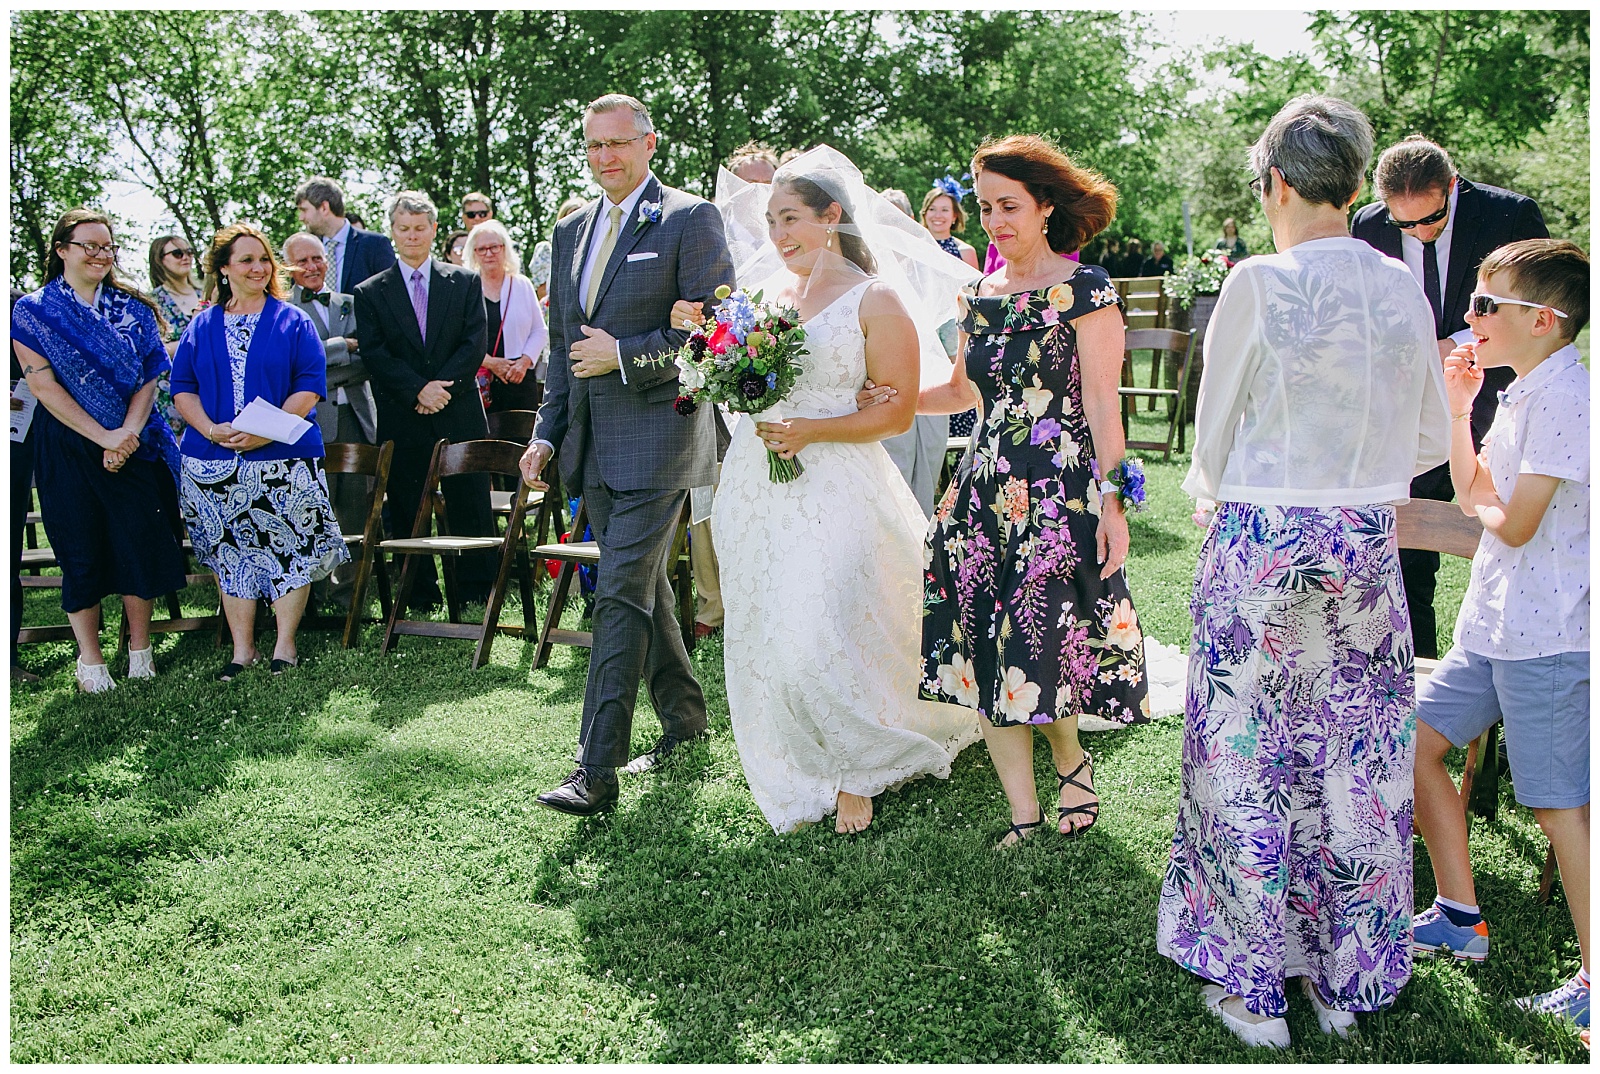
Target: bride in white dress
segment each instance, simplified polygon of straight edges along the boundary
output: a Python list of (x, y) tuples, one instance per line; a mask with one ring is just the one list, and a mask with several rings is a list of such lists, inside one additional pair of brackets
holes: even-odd
[[(752, 795), (777, 833), (837, 812), (836, 831), (859, 832), (872, 821), (872, 797), (904, 781), (930, 773), (944, 779), (957, 752), (980, 736), (974, 710), (917, 700), (925, 517), (880, 441), (911, 426), (922, 357), (921, 335), (898, 292), (915, 292), (898, 247), (920, 239), (905, 227), (886, 240), (867, 217), (876, 208), (855, 167), (833, 150), (820, 146), (783, 167), (769, 189), (752, 186), (742, 192), (747, 202), (764, 201), (768, 249), (743, 258), (740, 278), (748, 287), (752, 267), (782, 265), (760, 288), (766, 297), (796, 308), (807, 331), (803, 370), (781, 412), (739, 417), (722, 469), (711, 521), (725, 610), (725, 670), (733, 731)], [(895, 401), (859, 412), (855, 396), (868, 378), (901, 387)], [(787, 457), (799, 454), (805, 472), (791, 483), (775, 483), (769, 478), (768, 447)], [(754, 229), (750, 206), (724, 206), (732, 239), (742, 217), (746, 237)], [(947, 280), (951, 305), (964, 276), (948, 275)], [(923, 234), (934, 258), (943, 253)]]

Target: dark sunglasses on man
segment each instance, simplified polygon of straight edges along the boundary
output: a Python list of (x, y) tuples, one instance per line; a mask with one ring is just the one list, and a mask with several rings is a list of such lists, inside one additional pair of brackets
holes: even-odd
[(463, 214), (466, 219), (487, 219), (490, 213), (489, 209), (470, 209), (464, 210)]
[(1394, 218), (1392, 214), (1386, 213), (1386, 222), (1396, 228), (1403, 230), (1410, 230), (1418, 227), (1432, 224), (1444, 219), (1448, 213), (1449, 205), (1447, 200), (1444, 206), (1432, 213), (1413, 221), (1401, 221)]

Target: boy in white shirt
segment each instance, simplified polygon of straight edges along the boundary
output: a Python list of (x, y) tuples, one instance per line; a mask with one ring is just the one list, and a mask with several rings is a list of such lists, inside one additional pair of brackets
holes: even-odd
[[(1517, 1001), (1521, 1007), (1554, 1013), (1584, 1028), (1589, 1025), (1589, 376), (1571, 342), (1588, 319), (1589, 262), (1582, 250), (1570, 242), (1536, 238), (1504, 245), (1482, 261), (1468, 322), (1475, 340), (1457, 348), (1445, 361), (1445, 380), (1452, 418), (1451, 474), (1459, 504), (1485, 526), (1451, 648), (1431, 678), (1419, 680), (1415, 812), (1433, 864), (1439, 898), (1413, 922), (1413, 952), (1482, 962), (1488, 954), (1488, 929), (1476, 904), (1464, 809), (1443, 760), (1450, 746), (1465, 746), (1502, 718), (1516, 799), (1531, 808), (1554, 849), (1583, 957), (1579, 975), (1552, 992)], [(1510, 365), (1517, 373), (1478, 456), (1470, 437), (1470, 413), (1486, 368)]]

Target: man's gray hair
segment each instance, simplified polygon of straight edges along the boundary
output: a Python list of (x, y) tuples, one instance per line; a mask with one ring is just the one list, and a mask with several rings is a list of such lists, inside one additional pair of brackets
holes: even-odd
[(303, 240), (315, 243), (319, 249), (324, 249), (323, 239), (307, 231), (299, 231), (290, 235), (283, 241), (280, 252), (285, 261), (289, 261), (288, 254), (290, 247), (294, 242)]
[(1433, 193), (1445, 193), (1456, 173), (1452, 160), (1444, 148), (1418, 134), (1414, 134), (1384, 151), (1379, 158), (1373, 175), (1374, 193), (1379, 200)]
[(436, 206), (425, 193), (418, 191), (403, 191), (395, 195), (389, 210), (388, 216), (392, 225), (395, 214), (402, 212), (409, 214), (425, 214), (431, 223), (437, 223), (438, 217)]
[(1361, 110), (1341, 99), (1320, 95), (1302, 95), (1289, 102), (1275, 115), (1250, 151), (1250, 167), (1263, 182), (1270, 185), (1270, 168), (1277, 167), (1288, 184), (1306, 202), (1344, 208), (1358, 192), (1373, 152), (1374, 137), (1370, 123)]
[(592, 101), (585, 107), (583, 117), (584, 123), (592, 115), (626, 109), (632, 112), (637, 132), (642, 135), (654, 132), (653, 122), (647, 109), (641, 101), (629, 95), (617, 93), (604, 95)]

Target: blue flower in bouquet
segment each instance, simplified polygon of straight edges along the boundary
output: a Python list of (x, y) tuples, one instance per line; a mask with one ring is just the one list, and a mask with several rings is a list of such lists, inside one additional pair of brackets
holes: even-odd
[(638, 215), (635, 230), (635, 234), (649, 223), (659, 223), (662, 218), (662, 207), (660, 202), (653, 202), (641, 201), (638, 208)]
[(749, 296), (742, 292), (735, 292), (718, 304), (716, 311), (717, 321), (727, 325), (741, 345), (745, 342), (747, 336), (754, 329), (758, 319), (757, 311)]
[(777, 376), (775, 372), (769, 372), (766, 376), (766, 380), (767, 390), (770, 391), (776, 387), (777, 381)]

